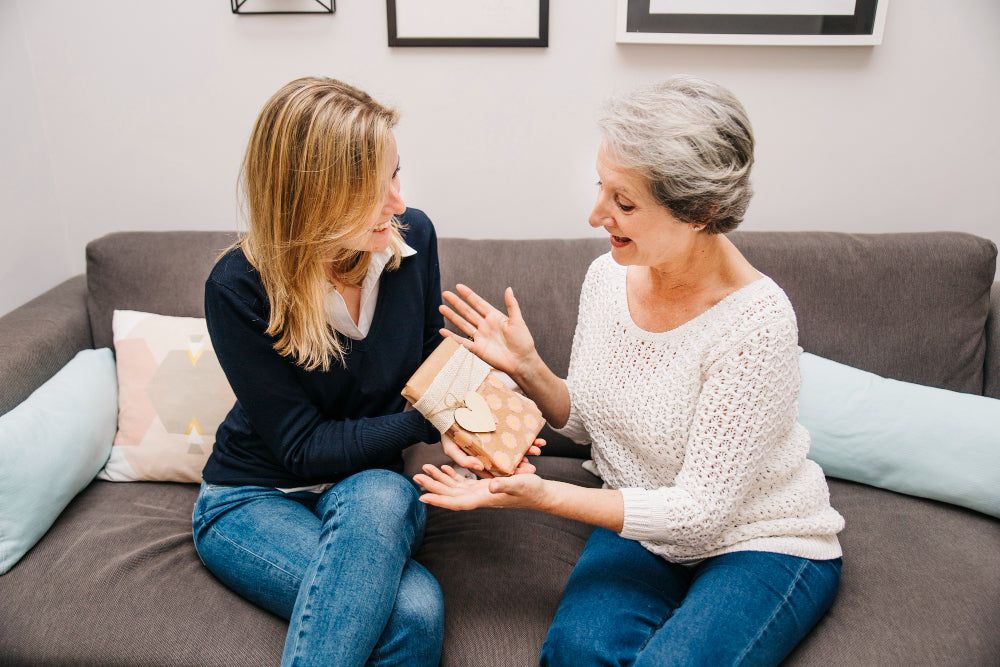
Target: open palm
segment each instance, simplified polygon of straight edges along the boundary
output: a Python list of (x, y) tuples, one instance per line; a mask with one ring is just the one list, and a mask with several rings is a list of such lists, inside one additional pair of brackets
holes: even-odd
[[(442, 305), (440, 309), (443, 315), (469, 338), (461, 341), (469, 350), (492, 366), (514, 376), (519, 369), (525, 367), (535, 354), (533, 338), (524, 320), (511, 288), (505, 290), (505, 299), (508, 315), (504, 314), (465, 285), (456, 285), (457, 294), (447, 291), (443, 292), (443, 296), (448, 305)], [(442, 330), (443, 334), (454, 336), (451, 332)]]
[(483, 507), (534, 507), (541, 495), (544, 481), (535, 474), (520, 474), (509, 477), (486, 479), (471, 479), (460, 475), (449, 466), (445, 465), (440, 468), (426, 463), (422, 468), (424, 472), (414, 476), (414, 480), (427, 491), (421, 498), (423, 502), (443, 508), (455, 510), (465, 510)]

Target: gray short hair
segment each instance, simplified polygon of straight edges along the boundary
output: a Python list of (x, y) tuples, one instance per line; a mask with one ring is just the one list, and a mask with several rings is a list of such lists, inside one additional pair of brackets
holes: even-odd
[(724, 233), (736, 228), (742, 220), (753, 193), (749, 178), (753, 161), (754, 137), (745, 108), (732, 93), (720, 85), (687, 75), (677, 75), (657, 84), (647, 85), (608, 100), (599, 121), (606, 148), (621, 167), (634, 170), (647, 179), (652, 196), (682, 222), (703, 224), (709, 233)]

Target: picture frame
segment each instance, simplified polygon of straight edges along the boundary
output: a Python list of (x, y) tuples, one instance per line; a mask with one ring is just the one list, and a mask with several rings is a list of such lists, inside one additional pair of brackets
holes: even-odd
[(434, 46), (457, 47), (548, 47), (549, 0), (386, 0), (387, 12), (388, 43), (390, 47), (421, 47)]
[[(230, 0), (232, 13), (242, 15), (308, 14), (333, 14), (335, 10), (335, 0), (252, 0)], [(249, 1), (251, 8), (244, 8)]]
[(889, 0), (618, 0), (616, 22), (616, 41), (620, 43), (671, 44), (759, 45), (806, 45), (871, 46), (881, 44)]

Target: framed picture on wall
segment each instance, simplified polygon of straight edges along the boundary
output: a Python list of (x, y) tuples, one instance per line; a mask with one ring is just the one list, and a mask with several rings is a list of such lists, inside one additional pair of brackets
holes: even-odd
[(490, 46), (513, 47), (548, 47), (549, 0), (387, 0), (388, 46)]
[(618, 0), (616, 41), (623, 43), (767, 45), (876, 45), (881, 43), (887, 8), (888, 0)]
[(322, 13), (333, 14), (335, 10), (335, 0), (230, 0), (232, 13), (243, 15), (300, 14), (317, 14)]

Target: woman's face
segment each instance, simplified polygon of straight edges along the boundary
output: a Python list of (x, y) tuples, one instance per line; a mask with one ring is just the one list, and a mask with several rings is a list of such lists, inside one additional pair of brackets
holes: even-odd
[(396, 142), (393, 133), (390, 132), (385, 161), (385, 172), (383, 176), (389, 184), (385, 194), (374, 210), (365, 228), (358, 234), (344, 242), (344, 246), (351, 250), (379, 252), (387, 248), (392, 238), (390, 223), (393, 217), (406, 211), (406, 206), (400, 195), (399, 162)]
[(619, 166), (602, 143), (598, 152), (597, 165), (599, 192), (589, 222), (592, 227), (603, 227), (610, 235), (612, 257), (619, 264), (657, 267), (669, 264), (690, 250), (696, 237), (694, 226), (677, 220), (670, 211), (654, 199), (644, 178), (637, 173)]

